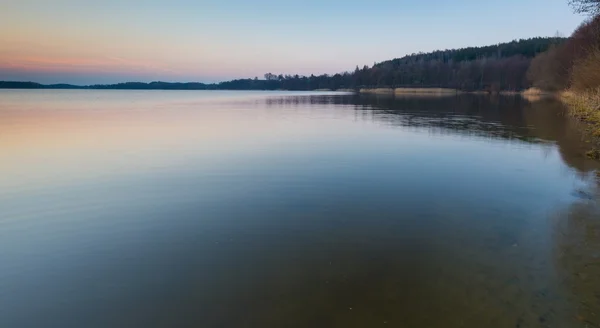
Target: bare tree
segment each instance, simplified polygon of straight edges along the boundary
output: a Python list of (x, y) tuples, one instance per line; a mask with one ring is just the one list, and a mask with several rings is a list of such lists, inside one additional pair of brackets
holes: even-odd
[(580, 13), (594, 15), (600, 14), (600, 0), (569, 0), (569, 4), (573, 9), (576, 13)]

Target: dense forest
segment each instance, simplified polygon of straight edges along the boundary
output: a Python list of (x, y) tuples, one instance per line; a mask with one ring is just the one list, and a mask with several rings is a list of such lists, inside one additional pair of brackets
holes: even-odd
[(521, 90), (531, 86), (525, 75), (532, 60), (536, 55), (562, 43), (566, 39), (557, 38), (535, 38), (490, 46), (440, 51), (424, 54), (415, 54), (377, 64), (369, 69), (365, 68), (354, 73), (359, 77), (358, 84), (370, 87), (438, 87), (453, 88), (463, 90), (487, 90), (491, 91), (504, 90)]
[(132, 82), (106, 85), (77, 86), (64, 84), (46, 85), (30, 82), (0, 82), (0, 88), (42, 88), (55, 89), (76, 88), (99, 89), (144, 89), (183, 90), (307, 90), (328, 89), (333, 90), (348, 89), (392, 87), (437, 87), (452, 88), (470, 91), (475, 90), (521, 90), (529, 87), (530, 83), (526, 76), (527, 71), (533, 58), (539, 54), (563, 44), (566, 39), (558, 37), (550, 38), (531, 38), (488, 46), (436, 51), (429, 53), (418, 53), (360, 68), (356, 67), (355, 71), (329, 75), (325, 74), (316, 76), (285, 75), (268, 73), (262, 78), (239, 79), (214, 84), (154, 82), (150, 83)]

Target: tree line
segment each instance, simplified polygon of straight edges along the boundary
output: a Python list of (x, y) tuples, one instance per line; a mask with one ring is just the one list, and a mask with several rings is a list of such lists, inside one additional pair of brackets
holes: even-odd
[(375, 64), (371, 66), (356, 67), (354, 71), (344, 72), (332, 75), (324, 74), (315, 76), (289, 75), (267, 73), (261, 78), (238, 79), (219, 83), (209, 84), (195, 82), (187, 83), (154, 82), (148, 83), (136, 82), (102, 85), (79, 86), (64, 84), (46, 85), (30, 82), (0, 82), (0, 88), (43, 88), (58, 89), (75, 88), (98, 89), (138, 89), (191, 90), (309, 90), (326, 89), (330, 90), (372, 88), (386, 88), (407, 87), (420, 88), (435, 87), (452, 88), (469, 91), (480, 90), (494, 91), (501, 90), (521, 90), (531, 86), (531, 82), (527, 77), (527, 72), (534, 57), (549, 50), (559, 47), (565, 42), (566, 38), (556, 37), (545, 38), (539, 37), (480, 47), (472, 47), (413, 54)]

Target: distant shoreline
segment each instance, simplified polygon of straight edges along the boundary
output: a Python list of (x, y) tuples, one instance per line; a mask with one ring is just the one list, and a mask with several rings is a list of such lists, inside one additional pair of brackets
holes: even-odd
[[(371, 88), (351, 88), (329, 89), (324, 88), (303, 90), (287, 89), (267, 89), (235, 88), (220, 87), (219, 84), (206, 84), (198, 82), (189, 82), (185, 83), (177, 82), (153, 82), (149, 83), (139, 82), (130, 82), (114, 84), (100, 85), (47, 84), (42, 84), (34, 82), (8, 81), (0, 81), (0, 89), (29, 90), (168, 90), (224, 91), (302, 91), (325, 92), (343, 92), (380, 95), (395, 95), (448, 96), (464, 94), (490, 94), (530, 96), (532, 94), (531, 89), (520, 91), (503, 90), (499, 91), (491, 92), (484, 90), (474, 90), (470, 91), (448, 88), (427, 87)], [(542, 94), (534, 91), (535, 97)]]
[(493, 91), (479, 90), (469, 91), (447, 88), (363, 88), (357, 91), (364, 94), (387, 95), (391, 95), (400, 96), (404, 95), (433, 96), (451, 96), (464, 94), (481, 95), (497, 95), (512, 96), (519, 95), (529, 99), (538, 99), (548, 97), (557, 97), (557, 94), (543, 91), (535, 88), (530, 88), (526, 90), (518, 91), (507, 90)]
[(428, 53), (415, 53), (377, 63), (372, 66), (357, 67), (352, 71), (346, 71), (335, 74), (305, 75), (274, 74), (267, 73), (262, 77), (241, 78), (212, 83), (192, 82), (166, 82), (162, 81), (80, 85), (63, 83), (55, 84), (46, 84), (24, 81), (0, 81), (0, 89), (88, 89), (101, 90), (105, 89), (128, 90), (276, 90), (305, 91), (332, 90), (357, 92), (361, 89), (396, 88), (407, 88), (393, 93), (456, 94), (449, 89), (457, 89), (461, 92), (497, 93), (502, 90), (506, 93), (512, 93), (535, 86), (525, 78), (532, 62), (537, 55), (564, 43), (567, 39), (558, 37), (543, 38), (537, 37), (485, 46), (433, 51)]
[(142, 82), (129, 82), (114, 84), (98, 85), (50, 84), (44, 84), (33, 82), (9, 81), (0, 81), (0, 89), (53, 90), (184, 90), (209, 91), (213, 90), (232, 91), (313, 91), (322, 92), (326, 91), (337, 92), (357, 92), (358, 90), (347, 88), (335, 89), (311, 89), (307, 90), (303, 89), (276, 89), (254, 88), (236, 88), (222, 87), (218, 84), (206, 84), (198, 82), (152, 82), (148, 83)]

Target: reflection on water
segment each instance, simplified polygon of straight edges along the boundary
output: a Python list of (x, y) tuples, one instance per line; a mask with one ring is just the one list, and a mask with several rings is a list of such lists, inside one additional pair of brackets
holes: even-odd
[(598, 230), (594, 176), (598, 164), (582, 156), (586, 143), (559, 103), (548, 100), (532, 103), (517, 97), (482, 97), (396, 98), (323, 93), (251, 92), (1, 91), (0, 100), (0, 327), (388, 327), (599, 327)]

